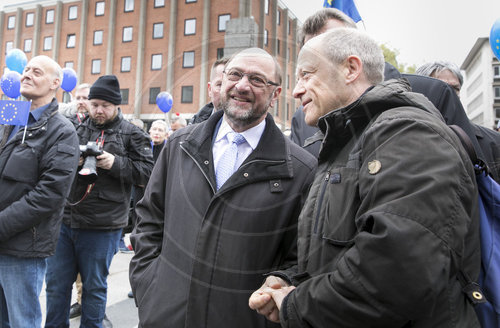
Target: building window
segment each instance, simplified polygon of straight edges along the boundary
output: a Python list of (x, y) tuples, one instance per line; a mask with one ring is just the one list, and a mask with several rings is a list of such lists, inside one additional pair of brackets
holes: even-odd
[(134, 0), (125, 0), (124, 5), (124, 12), (130, 12), (134, 11)]
[(69, 9), (68, 16), (68, 20), (75, 20), (77, 19), (78, 7), (76, 6), (70, 6)]
[(9, 16), (8, 19), (7, 25), (7, 29), (14, 29), (15, 27), (15, 23), (16, 17), (14, 16)]
[(71, 61), (67, 61), (69, 62), (65, 62), (64, 65), (65, 68), (74, 68), (74, 63)]
[(193, 3), (197, 2), (197, 0), (185, 0), (185, 3)]
[(184, 35), (194, 35), (196, 32), (196, 19), (186, 19), (185, 22)]
[(164, 7), (165, 5), (165, 1), (163, 0), (155, 0), (154, 2), (154, 6), (155, 8)]
[(96, 2), (95, 12), (95, 16), (103, 16), (105, 12), (105, 2), (103, 1), (99, 1), (101, 2)]
[(183, 67), (186, 68), (194, 67), (194, 55), (195, 55), (194, 51), (183, 52)]
[(162, 54), (154, 54), (152, 55), (151, 66), (151, 70), (160, 70), (162, 65)]
[(121, 104), (125, 104), (124, 105), (129, 103), (129, 89), (120, 89), (120, 91), (122, 99)]
[(181, 91), (181, 103), (192, 103), (193, 101), (193, 86), (182, 86)]
[(220, 59), (224, 57), (224, 48), (217, 48), (217, 59)]
[(292, 21), (290, 20), (288, 21), (287, 34), (290, 35), (291, 33), (292, 26)]
[(164, 24), (162, 23), (154, 23), (153, 26), (153, 39), (158, 39), (163, 38), (164, 34)]
[(264, 0), (265, 8), (265, 14), (268, 15), (269, 13), (269, 0)]
[(264, 31), (264, 45), (267, 46), (268, 46), (268, 31), (266, 28)]
[(8, 54), (9, 51), (13, 49), (13, 41), (10, 41), (6, 42), (5, 50), (5, 54)]
[(94, 31), (93, 42), (94, 45), (101, 45), (103, 42), (103, 31), (101, 30), (97, 30), (99, 31)]
[(151, 89), (150, 87), (149, 98), (149, 104), (156, 104), (156, 99), (158, 95), (160, 92), (160, 88), (158, 87), (152, 87)]
[(52, 36), (49, 36), (44, 38), (44, 43), (43, 50), (46, 51), (51, 50), (52, 48)]
[(280, 41), (278, 38), (277, 43), (277, 54), (280, 54)]
[(27, 53), (31, 52), (32, 48), (32, 39), (25, 39), (24, 42), (24, 52), (28, 52)]
[(101, 59), (94, 59), (93, 61), (92, 59), (92, 63), (91, 72), (93, 74), (100, 74), (101, 72)]
[(34, 25), (34, 13), (27, 13), (26, 16), (26, 20), (25, 25), (26, 27), (30, 27)]
[(130, 72), (131, 68), (131, 57), (129, 56), (127, 57), (121, 57), (121, 72)]
[(130, 27), (125, 27), (123, 28), (122, 39), (123, 42), (131, 42), (132, 40), (133, 31), (133, 27), (129, 26)]
[(500, 99), (500, 87), (495, 87), (494, 90), (494, 98), (496, 99)]
[(500, 78), (500, 66), (494, 66), (494, 77), (496, 78)]
[(226, 24), (231, 18), (230, 14), (225, 14), (223, 15), (219, 15), (218, 24), (218, 31), (221, 32), (226, 30)]
[(50, 24), (54, 23), (54, 10), (52, 9), (48, 10), (46, 12), (45, 22), (46, 24)]
[(281, 18), (281, 14), (280, 10), (277, 10), (277, 25), (280, 25)]
[(74, 48), (76, 43), (76, 35), (74, 34), (70, 34), (68, 35), (67, 36), (67, 42), (66, 47), (69, 48)]

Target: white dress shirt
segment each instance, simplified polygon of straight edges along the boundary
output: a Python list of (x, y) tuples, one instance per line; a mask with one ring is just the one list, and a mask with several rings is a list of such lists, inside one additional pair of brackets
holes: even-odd
[[(264, 131), (266, 123), (264, 118), (264, 120), (254, 127), (253, 127), (240, 133), (247, 140), (238, 146), (238, 158), (235, 167), (239, 167), (257, 146)], [(229, 126), (224, 117), (217, 134), (213, 147), (214, 167), (217, 168), (220, 159), (222, 155), (229, 146), (234, 138), (235, 131)]]

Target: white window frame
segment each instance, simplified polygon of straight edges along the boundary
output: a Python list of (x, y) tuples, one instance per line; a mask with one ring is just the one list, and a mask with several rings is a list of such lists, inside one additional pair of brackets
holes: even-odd
[(70, 6), (68, 10), (68, 20), (76, 20), (78, 17), (78, 6), (74, 5), (75, 6)]
[(30, 27), (34, 25), (34, 13), (30, 12), (32, 13), (27, 13), (26, 16), (26, 20), (25, 25), (26, 27)]
[(183, 68), (190, 68), (194, 67), (195, 61), (195, 51), (187, 51), (183, 53)]
[(162, 54), (153, 54), (151, 57), (151, 70), (161, 70), (162, 64)]
[[(103, 43), (103, 30), (95, 30), (93, 34), (93, 45), (102, 45)], [(97, 36), (100, 35), (100, 42), (96, 42)], [(97, 41), (99, 41), (98, 39)]]
[(122, 72), (130, 72), (131, 70), (131, 56), (124, 56), (126, 57), (121, 57), (121, 61), (120, 70)]
[(53, 37), (51, 36), (46, 36), (48, 37), (44, 37), (44, 42), (43, 49), (44, 51), (48, 51), (52, 50)]
[(195, 35), (196, 33), (196, 18), (191, 18), (189, 19), (185, 19), (184, 24), (184, 35)]
[(14, 14), (13, 16), (9, 16), (7, 20), (7, 28), (8, 30), (16, 28), (15, 27), (16, 21), (16, 17)]
[(153, 39), (162, 39), (164, 36), (164, 23), (162, 22), (158, 22), (160, 23), (153, 23)]
[(55, 13), (54, 9), (48, 9), (46, 12), (45, 18), (45, 22), (46, 24), (50, 24), (54, 23)]
[(100, 74), (101, 72), (101, 59), (93, 59), (91, 63), (91, 74)]
[(76, 34), (68, 34), (67, 37), (66, 48), (75, 48), (76, 44)]
[(133, 12), (134, 10), (134, 0), (125, 0), (124, 3), (124, 12)]
[(133, 27), (131, 26), (125, 26), (127, 27), (123, 27), (122, 34), (122, 42), (132, 42), (133, 38)]
[(98, 1), (100, 2), (96, 2), (95, 11), (95, 16), (103, 16), (105, 13), (105, 1)]
[(32, 39), (25, 39), (24, 42), (24, 46), (23, 48), (24, 52), (28, 53), (32, 51)]
[(226, 31), (226, 26), (227, 22), (231, 19), (231, 15), (229, 14), (223, 14), (218, 16), (218, 32), (221, 32)]

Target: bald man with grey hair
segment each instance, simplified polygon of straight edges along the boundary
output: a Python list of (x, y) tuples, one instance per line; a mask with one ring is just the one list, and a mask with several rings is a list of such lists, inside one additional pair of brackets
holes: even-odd
[(73, 125), (58, 112), (58, 103), (55, 96), (62, 80), (62, 70), (56, 62), (47, 56), (35, 56), (28, 62), (21, 77), (21, 94), (31, 102), (27, 125), (23, 127), (8, 125), (0, 125), (0, 189), (0, 265), (0, 315), (2, 326), (19, 327), (40, 327), (42, 319), (39, 298), (46, 270), (46, 258), (54, 254), (61, 224), (63, 208), (76, 171), (79, 155), (78, 139)]
[(335, 28), (308, 41), (300, 51), (297, 62), (297, 82), (292, 95), (302, 103), (306, 124), (318, 126), (323, 136), (316, 175), (298, 221), (298, 257), (296, 266), (270, 273), (262, 287), (251, 295), (249, 306), (270, 320), (288, 328), (311, 327), (479, 327), (477, 316), (458, 278), (461, 273), (476, 281), (480, 269), (479, 226), (475, 173), (467, 153), (453, 131), (447, 126), (439, 112), (425, 96), (412, 92), (408, 81), (393, 79), (383, 82), (384, 59), (381, 50), (375, 41), (359, 30), (348, 28)]

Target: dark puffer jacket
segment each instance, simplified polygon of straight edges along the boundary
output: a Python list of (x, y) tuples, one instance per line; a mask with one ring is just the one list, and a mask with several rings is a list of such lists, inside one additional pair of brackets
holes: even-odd
[[(25, 128), (20, 129), (0, 150), (0, 254), (6, 254), (21, 257), (45, 257), (53, 255), (58, 237), (64, 205), (77, 168), (79, 155), (78, 140), (73, 125), (58, 112), (58, 102), (54, 99), (37, 122), (28, 127), (24, 143), (21, 144)], [(2, 144), (6, 141), (10, 131), (9, 126), (1, 124), (0, 133)]]
[(288, 277), (299, 286), (286, 297), (280, 312), (283, 327), (419, 327), (423, 328), (444, 327), (479, 327), (473, 307), (469, 304), (457, 278), (458, 270), (464, 270), (471, 278), (478, 278), (480, 256), (479, 251), (477, 193), (473, 168), (457, 136), (445, 124), (435, 107), (422, 95), (409, 92), (409, 85), (403, 81), (390, 80), (373, 88), (348, 107), (333, 111), (320, 119), (319, 125), (325, 136), (319, 156), (318, 172), (299, 220), (298, 257), (298, 275)]
[[(77, 132), (81, 145), (85, 145), (90, 141), (104, 140), (103, 149), (115, 156), (114, 162), (110, 170), (97, 168), (98, 177), (92, 190), (82, 202), (75, 206), (66, 206), (63, 222), (73, 228), (100, 229), (118, 229), (126, 226), (128, 222), (128, 216), (132, 185), (146, 185), (152, 170), (153, 164), (151, 141), (149, 137), (144, 131), (124, 119), (120, 110), (115, 119), (103, 126), (96, 126), (91, 119), (87, 119), (77, 127)], [(71, 203), (79, 201), (85, 194), (88, 184), (76, 176), (70, 196)]]

